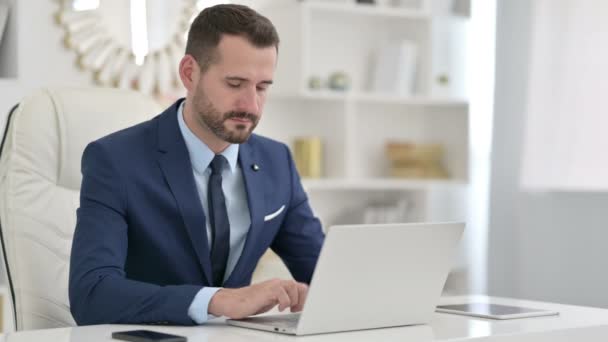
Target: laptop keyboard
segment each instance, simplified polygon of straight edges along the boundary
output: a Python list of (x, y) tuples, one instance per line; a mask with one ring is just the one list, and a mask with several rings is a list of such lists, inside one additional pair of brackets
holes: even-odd
[(300, 317), (300, 313), (295, 313), (293, 314), (275, 315), (252, 317), (241, 321), (249, 321), (255, 323), (269, 325), (281, 328), (296, 328)]

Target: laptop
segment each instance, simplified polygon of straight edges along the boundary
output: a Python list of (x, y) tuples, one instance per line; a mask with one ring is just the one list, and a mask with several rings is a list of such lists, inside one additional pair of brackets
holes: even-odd
[(464, 229), (464, 223), (409, 223), (405, 224), (373, 224), (334, 226), (329, 229), (310, 284), (306, 302), (301, 313), (254, 316), (238, 320), (226, 319), (228, 325), (294, 335), (305, 335), (400, 326), (426, 324), (432, 318), (455, 254), (457, 245)]

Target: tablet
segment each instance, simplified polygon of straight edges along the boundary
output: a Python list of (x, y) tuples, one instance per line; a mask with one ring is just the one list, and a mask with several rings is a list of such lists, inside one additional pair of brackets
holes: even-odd
[(444, 305), (437, 306), (436, 312), (456, 314), (493, 319), (509, 319), (556, 315), (560, 314), (555, 311), (530, 308), (486, 303), (468, 303), (466, 304)]

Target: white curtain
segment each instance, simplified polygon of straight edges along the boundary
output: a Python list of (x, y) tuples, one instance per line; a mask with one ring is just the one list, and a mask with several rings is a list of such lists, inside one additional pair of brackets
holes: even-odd
[(528, 88), (526, 133), (524, 143), (521, 184), (526, 189), (538, 190), (593, 191), (604, 191), (608, 190), (608, 18), (608, 0), (535, 0), (530, 51), (531, 50)]

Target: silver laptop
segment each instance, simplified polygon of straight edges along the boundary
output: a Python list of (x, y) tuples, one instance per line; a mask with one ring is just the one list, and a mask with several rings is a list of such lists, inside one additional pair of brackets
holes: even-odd
[(425, 324), (430, 321), (442, 291), (464, 227), (464, 223), (422, 223), (418, 224), (399, 224), (334, 226), (329, 229), (310, 285), (306, 303), (301, 313), (257, 316), (236, 320), (226, 320), (229, 325), (295, 335), (304, 335), (409, 325)]

